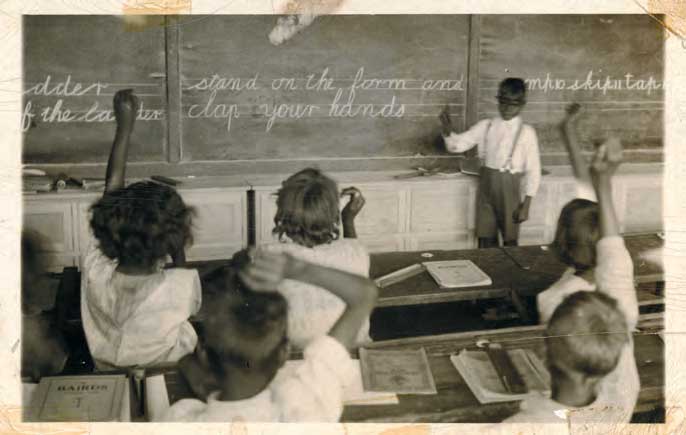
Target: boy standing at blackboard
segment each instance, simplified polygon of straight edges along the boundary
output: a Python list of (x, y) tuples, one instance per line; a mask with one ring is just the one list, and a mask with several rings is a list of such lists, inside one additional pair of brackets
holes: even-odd
[(480, 121), (465, 132), (458, 134), (453, 132), (451, 121), (447, 106), (440, 115), (446, 147), (449, 152), (462, 153), (477, 145), (479, 158), (482, 162), (477, 200), (477, 214), (476, 233), (480, 248), (498, 246), (498, 232), (500, 232), (505, 246), (517, 246), (519, 225), (528, 219), (531, 201), (538, 191), (541, 174), (539, 150), (536, 132), (532, 126), (524, 124), (519, 114), (526, 102), (526, 85), (521, 78), (507, 78), (500, 83), (497, 96), (499, 116)]

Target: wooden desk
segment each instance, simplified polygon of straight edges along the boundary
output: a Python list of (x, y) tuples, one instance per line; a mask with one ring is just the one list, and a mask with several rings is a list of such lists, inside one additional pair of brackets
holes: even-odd
[[(560, 262), (550, 250), (541, 249), (541, 246), (504, 247), (517, 263), (528, 266), (530, 270), (524, 270), (513, 261), (509, 263), (514, 266), (507, 269), (512, 288), (516, 290), (520, 296), (533, 296), (544, 290), (557, 281), (567, 266)], [(646, 234), (642, 235), (625, 236), (625, 242), (634, 264), (634, 274), (636, 284), (652, 283), (664, 281), (664, 274), (662, 268), (641, 258), (641, 254), (656, 249), (663, 248), (664, 241), (655, 234)]]
[[(441, 289), (426, 271), (380, 290), (379, 299), (377, 306), (381, 307), (425, 304), (469, 300), (497, 298), (513, 296), (531, 297), (546, 289), (558, 279), (566, 269), (566, 265), (560, 262), (552, 251), (540, 246), (523, 246), (517, 247), (447, 251), (424, 251), (431, 253), (433, 257), (425, 258), (421, 256), (422, 252), (405, 252), (372, 254), (371, 259), (371, 267), (370, 276), (374, 279), (407, 266), (425, 261), (468, 259), (472, 261), (492, 278), (493, 283), (489, 286), (455, 289)], [(626, 236), (626, 244), (634, 263), (634, 271), (637, 284), (661, 282), (664, 278), (662, 268), (645, 261), (640, 257), (641, 253), (662, 247), (663, 241), (654, 234)], [(662, 303), (662, 295), (639, 285), (639, 302)], [(526, 271), (518, 266), (516, 262), (531, 268)]]
[[(476, 349), (476, 340), (486, 339), (493, 343), (500, 343), (506, 348), (531, 348), (543, 358), (544, 344), (542, 338), (543, 326), (532, 326), (402, 339), (371, 343), (366, 347), (378, 349), (415, 349), (424, 347), (429, 357), (429, 362), (438, 392), (436, 395), (399, 395), (399, 404), (393, 405), (345, 406), (341, 421), (346, 422), (390, 423), (394, 422), (455, 423), (497, 423), (517, 412), (519, 401), (481, 405), (449, 360), (450, 355), (465, 348)], [(635, 333), (634, 337), (635, 353), (641, 384), (641, 389), (634, 413), (649, 412), (664, 406), (664, 344), (658, 335), (651, 333)], [(167, 370), (167, 386), (173, 402), (191, 396), (189, 388), (178, 372)]]
[[(351, 406), (344, 409), (342, 421), (357, 422), (416, 422), (491, 423), (499, 422), (518, 411), (519, 402), (511, 402), (481, 405), (449, 360), (450, 355), (466, 348), (476, 349), (475, 344), (478, 339), (487, 339), (492, 342), (501, 343), (505, 348), (518, 347), (532, 348), (542, 357), (544, 347), (542, 338), (543, 326), (531, 326), (488, 331), (473, 332), (394, 340), (372, 343), (367, 347), (383, 349), (412, 349), (424, 347), (429, 355), (429, 361), (438, 392), (436, 395), (399, 395), (399, 405), (361, 406)], [(648, 412), (664, 406), (664, 343), (656, 334), (634, 333), (635, 354), (641, 385), (639, 397), (634, 413)]]
[(433, 256), (429, 258), (421, 257), (422, 252), (402, 252), (371, 254), (371, 263), (370, 278), (375, 279), (402, 268), (421, 262), (466, 259), (470, 260), (490, 276), (493, 282), (490, 286), (485, 286), (455, 289), (441, 289), (426, 271), (407, 279), (380, 289), (377, 307), (383, 307), (426, 304), (467, 300), (486, 299), (509, 297), (511, 288), (507, 272), (512, 262), (500, 249), (473, 249), (471, 250), (429, 251)]

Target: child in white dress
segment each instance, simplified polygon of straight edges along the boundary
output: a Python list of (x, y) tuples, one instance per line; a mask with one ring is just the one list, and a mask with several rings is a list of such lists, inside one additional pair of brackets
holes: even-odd
[[(355, 217), (363, 207), (365, 200), (357, 188), (344, 189), (340, 196), (336, 183), (316, 169), (308, 168), (297, 173), (286, 179), (278, 193), (274, 233), (282, 242), (264, 247), (271, 252), (282, 252), (304, 261), (365, 277), (369, 274), (369, 256), (367, 250), (356, 238), (354, 223)], [(287, 299), (289, 306), (289, 338), (295, 346), (303, 348), (313, 339), (326, 334), (340, 316), (345, 306), (340, 299), (323, 289), (306, 283), (286, 279), (279, 286), (279, 290)], [(369, 320), (367, 319), (359, 330), (358, 345), (369, 340)], [(350, 195), (351, 199), (343, 210), (339, 212), (339, 199), (341, 195)], [(340, 238), (339, 224), (342, 220), (344, 238)]]
[(108, 163), (105, 194), (92, 207), (91, 229), (97, 242), (89, 248), (82, 265), (81, 306), (83, 325), (89, 348), (97, 369), (102, 370), (135, 366), (148, 366), (166, 362), (174, 362), (195, 348), (197, 336), (188, 319), (199, 310), (201, 298), (200, 281), (196, 270), (177, 268), (163, 270), (166, 257), (170, 254), (177, 266), (185, 262), (183, 248), (192, 242), (191, 223), (193, 210), (185, 205), (181, 197), (173, 188), (152, 182), (141, 182), (125, 187), (125, 169), (130, 135), (132, 131), (138, 104), (137, 98), (129, 91), (118, 91), (114, 98), (117, 131)]

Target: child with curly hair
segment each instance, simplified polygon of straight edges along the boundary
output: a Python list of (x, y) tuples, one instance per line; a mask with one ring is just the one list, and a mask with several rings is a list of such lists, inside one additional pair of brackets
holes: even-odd
[[(369, 274), (369, 255), (365, 248), (356, 238), (354, 220), (366, 202), (360, 191), (353, 187), (345, 189), (339, 194), (337, 183), (317, 169), (307, 168), (293, 175), (284, 181), (277, 195), (277, 212), (274, 218), (275, 226), (273, 233), (283, 242), (264, 247), (269, 251), (287, 253), (303, 261), (365, 277)], [(289, 338), (296, 347), (303, 348), (315, 338), (326, 334), (340, 316), (345, 306), (340, 299), (321, 288), (302, 282), (287, 279), (280, 283), (279, 290), (287, 299), (289, 306)], [(369, 321), (367, 318), (359, 331), (358, 344), (369, 341)], [(350, 200), (342, 210), (338, 209), (340, 197), (350, 195)], [(341, 222), (344, 237), (340, 238), (339, 226)]]
[(188, 319), (200, 309), (201, 287), (197, 271), (183, 268), (163, 269), (168, 254), (178, 267), (185, 261), (184, 248), (192, 242), (191, 226), (193, 211), (173, 188), (152, 182), (137, 182), (125, 188), (125, 168), (130, 136), (133, 129), (138, 101), (129, 89), (115, 93), (114, 104), (117, 128), (107, 168), (106, 187), (103, 197), (91, 207), (92, 215), (90, 224), (97, 243), (91, 246), (83, 260), (81, 308), (84, 328), (89, 348), (98, 370), (136, 366), (147, 366), (165, 362), (174, 362), (195, 348), (197, 336)]

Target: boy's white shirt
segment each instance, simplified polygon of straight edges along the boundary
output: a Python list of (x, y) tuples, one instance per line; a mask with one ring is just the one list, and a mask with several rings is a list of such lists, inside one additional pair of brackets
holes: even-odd
[(515, 136), (521, 124), (521, 132), (511, 162), (512, 172), (523, 174), (521, 189), (522, 196), (535, 196), (539, 189), (541, 177), (541, 169), (540, 156), (537, 136), (535, 130), (532, 126), (524, 124), (520, 116), (515, 117), (507, 121), (498, 116), (494, 118), (482, 120), (478, 122), (465, 132), (459, 134), (453, 132), (444, 138), (447, 150), (454, 153), (461, 153), (477, 146), (479, 156), (488, 168), (499, 170), (505, 167), (512, 152), (512, 147)]
[(285, 376), (280, 371), (267, 388), (252, 398), (236, 401), (217, 401), (218, 392), (211, 394), (206, 403), (196, 399), (183, 399), (172, 405), (159, 421), (256, 422), (338, 422), (343, 410), (343, 397), (344, 387), (351, 382), (355, 372), (352, 360), (347, 350), (336, 340), (329, 336), (322, 336), (311, 342), (305, 349), (303, 362), (295, 371)]
[[(580, 408), (571, 408), (543, 396), (531, 398), (522, 402), (520, 412), (502, 422), (507, 423), (570, 422), (575, 424), (588, 423), (626, 423), (630, 421), (640, 390), (640, 381), (635, 361), (633, 340), (630, 336), (630, 340), (623, 350), (616, 368), (600, 382), (596, 400), (590, 405)], [(626, 317), (629, 335), (635, 328), (638, 320), (638, 306), (633, 279), (633, 263), (621, 235), (602, 238), (597, 244), (597, 265), (594, 272), (596, 285), (588, 284), (584, 285), (582, 279), (566, 273), (558, 283), (538, 296), (539, 301), (544, 300), (546, 305), (539, 310), (542, 322), (547, 321), (554, 310), (553, 304), (562, 302), (565, 296), (574, 292), (572, 287), (575, 283), (579, 285), (578, 291), (593, 291), (599, 289), (615, 299)], [(562, 290), (566, 295), (552, 294), (557, 290)]]

